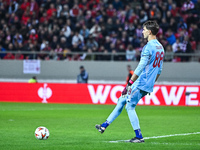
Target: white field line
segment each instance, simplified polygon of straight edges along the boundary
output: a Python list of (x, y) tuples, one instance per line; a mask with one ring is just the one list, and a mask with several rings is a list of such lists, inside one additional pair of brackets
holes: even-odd
[[(191, 135), (200, 134), (200, 132), (193, 132), (195, 133), (190, 133), (176, 134), (167, 135), (159, 136), (148, 137), (144, 137), (144, 139), (154, 139), (163, 138), (177, 136), (184, 136)], [(113, 143), (124, 142), (129, 142), (129, 140), (117, 140), (115, 141), (109, 141), (109, 143)]]
[(197, 144), (189, 143), (182, 143), (178, 142), (174, 143), (169, 143), (155, 142), (150, 142), (151, 144), (158, 145), (169, 145), (174, 146), (172, 145), (176, 146), (174, 145), (178, 146), (176, 145), (181, 146), (179, 145), (186, 146), (200, 146), (200, 144), (196, 143)]

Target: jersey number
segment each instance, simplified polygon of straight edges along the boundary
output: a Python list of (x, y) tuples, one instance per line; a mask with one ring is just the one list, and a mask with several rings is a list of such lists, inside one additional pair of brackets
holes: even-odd
[(164, 56), (164, 52), (159, 53), (161, 52), (156, 52), (156, 56), (153, 64), (154, 69), (157, 65), (159, 68), (162, 61)]

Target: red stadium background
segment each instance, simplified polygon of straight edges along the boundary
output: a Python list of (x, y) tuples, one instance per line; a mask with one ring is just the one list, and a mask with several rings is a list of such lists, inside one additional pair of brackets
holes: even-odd
[[(57, 103), (80, 104), (116, 104), (119, 97), (125, 85), (115, 84), (66, 84), (44, 83), (38, 83), (34, 84), (24, 83), (10, 83), (0, 82), (0, 101), (5, 102), (18, 102), (53, 103)], [(194, 85), (155, 85), (154, 90), (151, 94), (145, 97), (139, 101), (139, 105), (164, 105), (175, 106), (179, 105), (180, 106), (200, 106), (200, 86)]]

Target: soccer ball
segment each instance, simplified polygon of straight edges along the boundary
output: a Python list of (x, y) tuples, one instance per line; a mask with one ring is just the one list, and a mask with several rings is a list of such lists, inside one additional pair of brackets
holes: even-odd
[(48, 139), (49, 135), (50, 135), (49, 130), (45, 127), (41, 127), (43, 126), (39, 127), (35, 130), (35, 137), (39, 140), (44, 140)]

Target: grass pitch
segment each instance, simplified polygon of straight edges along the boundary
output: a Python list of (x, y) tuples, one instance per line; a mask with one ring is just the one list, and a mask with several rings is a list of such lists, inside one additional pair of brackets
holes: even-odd
[[(80, 105), (58, 104), (13, 103), (0, 103), (0, 150), (34, 150), (38, 149), (55, 150), (97, 150), (95, 149), (102, 150), (104, 149), (109, 150), (118, 150), (122, 149), (125, 150), (136, 149), (163, 150), (167, 149), (172, 150), (174, 149), (179, 150), (187, 149), (194, 150), (200, 149), (200, 134), (196, 132), (200, 132), (200, 107), (176, 107), (154, 106), (137, 106), (136, 109), (140, 122), (142, 132), (144, 137), (148, 137), (180, 134), (187, 133), (197, 133), (197, 134), (173, 136), (169, 137), (145, 139), (145, 143), (127, 143), (123, 142), (111, 143), (108, 141), (127, 140), (135, 136), (134, 132), (131, 126), (125, 108), (122, 113), (106, 130), (104, 134), (100, 134), (95, 128), (95, 124), (104, 122), (107, 117), (115, 106), (113, 105)], [(48, 128), (50, 132), (50, 136), (48, 140), (37, 140), (34, 135), (34, 131), (39, 126), (44, 126)]]

